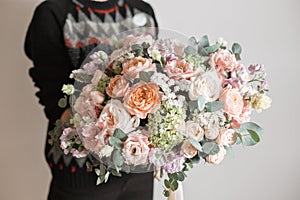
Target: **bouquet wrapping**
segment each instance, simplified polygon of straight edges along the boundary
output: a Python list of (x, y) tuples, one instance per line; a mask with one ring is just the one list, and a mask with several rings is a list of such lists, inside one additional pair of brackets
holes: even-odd
[(225, 156), (231, 154), (233, 145), (253, 146), (261, 140), (263, 129), (257, 124), (250, 121), (250, 114), (255, 110), (259, 112), (269, 107), (272, 99), (266, 95), (268, 88), (264, 66), (259, 64), (251, 64), (246, 66), (240, 61), (242, 49), (238, 43), (233, 43), (230, 49), (225, 40), (221, 39), (214, 43), (210, 43), (207, 36), (203, 36), (199, 41), (195, 38), (175, 37), (155, 38), (147, 34), (137, 36), (129, 35), (122, 39), (116, 37), (108, 44), (95, 49), (85, 61), (81, 68), (73, 71), (70, 76), (75, 80), (75, 85), (65, 84), (62, 89), (66, 96), (58, 102), (61, 107), (71, 106), (72, 114), (67, 122), (57, 121), (55, 129), (49, 133), (51, 137), (50, 141), (56, 154), (65, 157), (75, 157), (79, 164), (86, 164), (89, 169), (95, 171), (99, 177), (96, 184), (104, 183), (108, 181), (110, 175), (120, 176), (124, 173), (141, 173), (149, 171), (154, 171), (157, 178), (167, 174), (164, 179), (164, 195), (167, 196), (178, 188), (178, 183), (183, 181), (187, 176), (187, 171), (200, 161), (216, 165), (222, 162)]

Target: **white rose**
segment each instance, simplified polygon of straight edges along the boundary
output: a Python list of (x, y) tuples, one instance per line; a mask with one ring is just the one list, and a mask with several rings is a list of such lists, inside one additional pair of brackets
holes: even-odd
[(202, 140), (204, 135), (204, 131), (199, 124), (193, 121), (187, 121), (185, 125), (185, 127), (186, 137), (191, 138), (192, 138), (198, 141)]
[(219, 98), (220, 93), (222, 89), (221, 81), (216, 71), (208, 71), (200, 75), (196, 76), (198, 77), (193, 77), (191, 78), (192, 82), (190, 86), (189, 92), (189, 96), (191, 100), (197, 100), (200, 95), (202, 95), (204, 99), (208, 102), (210, 102), (214, 101)]
[(131, 116), (126, 110), (121, 102), (121, 101), (115, 99), (108, 102), (103, 109), (99, 117), (98, 122), (103, 123), (105, 127), (107, 127), (109, 131), (109, 132), (113, 132), (116, 128), (118, 128), (122, 130), (126, 133), (133, 131), (139, 124), (139, 119), (136, 117), (131, 117)]
[(206, 158), (206, 162), (208, 163), (217, 165), (221, 163), (224, 158), (226, 154), (226, 151), (224, 147), (223, 146), (219, 146), (220, 149), (218, 153), (214, 155), (208, 155)]
[(217, 144), (220, 145), (225, 146), (229, 146), (235, 143), (237, 139), (237, 136), (234, 130), (232, 129), (222, 129), (220, 132), (220, 133), (216, 141)]
[(219, 128), (214, 126), (206, 129), (205, 130), (205, 136), (207, 139), (211, 139), (212, 140), (217, 138), (219, 134)]

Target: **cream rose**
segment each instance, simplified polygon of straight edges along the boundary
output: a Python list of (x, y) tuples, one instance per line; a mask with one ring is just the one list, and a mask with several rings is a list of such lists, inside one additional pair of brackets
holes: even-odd
[(124, 105), (130, 114), (137, 116), (139, 118), (145, 119), (148, 113), (154, 113), (159, 107), (162, 99), (162, 95), (160, 91), (159, 92), (159, 87), (154, 83), (146, 83), (140, 82), (135, 85), (125, 94), (124, 99)]
[(237, 135), (233, 129), (222, 129), (220, 132), (220, 133), (216, 141), (216, 142), (218, 145), (227, 146), (233, 145), (236, 141), (237, 139)]
[(153, 64), (151, 59), (147, 59), (142, 57), (138, 57), (134, 58), (125, 63), (123, 63), (122, 67), (123, 69), (121, 73), (122, 74), (126, 77), (132, 79), (139, 78), (139, 72), (142, 71), (146, 72), (151, 71), (156, 71), (156, 67), (155, 64)]
[(214, 155), (208, 155), (206, 158), (206, 162), (212, 164), (218, 165), (219, 164), (222, 162), (226, 154), (226, 150), (225, 149), (223, 146), (219, 146), (220, 149), (218, 153)]
[(205, 100), (209, 102), (210, 102), (214, 101), (219, 98), (220, 93), (222, 89), (222, 83), (216, 71), (208, 71), (200, 75), (196, 76), (198, 77), (193, 77), (191, 78), (192, 82), (190, 86), (189, 95), (190, 99), (193, 100), (197, 100), (200, 95), (202, 95)]
[(226, 87), (220, 96), (220, 102), (221, 100), (224, 104), (224, 111), (231, 116), (238, 116), (242, 113), (244, 102), (243, 104), (243, 99), (241, 95), (238, 90), (230, 87)]
[(168, 75), (170, 78), (177, 79), (183, 78), (188, 79), (194, 75), (194, 70), (192, 65), (184, 60), (179, 60), (175, 59), (167, 62), (164, 68), (164, 70)]
[(217, 138), (219, 134), (219, 128), (214, 126), (213, 127), (207, 128), (205, 130), (205, 136), (208, 140), (209, 139), (213, 140)]
[(182, 154), (187, 158), (192, 158), (197, 155), (198, 151), (191, 143), (189, 140), (185, 140), (181, 146), (181, 154)]
[(118, 75), (111, 79), (110, 78), (110, 82), (107, 88), (106, 87), (106, 92), (110, 97), (115, 98), (123, 97), (127, 91), (129, 87), (129, 82), (122, 76)]
[(147, 164), (148, 162), (148, 158), (149, 152), (150, 150), (148, 137), (142, 134), (141, 131), (136, 131), (129, 134), (128, 133), (128, 137), (124, 143), (123, 149), (122, 152), (125, 159), (125, 163), (129, 165), (134, 165), (134, 166)]
[(199, 124), (193, 121), (187, 121), (185, 125), (185, 127), (186, 137), (196, 139), (194, 140), (200, 141), (202, 140), (204, 135), (204, 131)]
[(121, 101), (114, 99), (115, 100), (110, 100), (105, 106), (102, 111), (99, 117), (98, 122), (104, 126), (107, 127), (109, 133), (112, 134), (115, 129), (118, 128), (122, 130), (127, 133), (133, 131), (139, 124), (139, 119), (135, 117), (131, 117), (131, 116), (126, 110), (121, 102)]

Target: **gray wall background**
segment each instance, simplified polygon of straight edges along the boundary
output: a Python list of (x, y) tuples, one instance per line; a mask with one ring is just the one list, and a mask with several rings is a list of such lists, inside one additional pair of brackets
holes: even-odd
[[(150, 2), (154, 8), (161, 27), (172, 29), (187, 35), (194, 35), (199, 37), (207, 33), (212, 41), (221, 36), (231, 43), (238, 41), (242, 46), (244, 50), (242, 54), (243, 63), (262, 63), (266, 65), (271, 92), (269, 93), (273, 100), (272, 108), (261, 114), (253, 116), (253, 120), (262, 125), (265, 129), (265, 133), (261, 143), (253, 148), (235, 147), (235, 158), (225, 160), (220, 166), (198, 165), (190, 171), (188, 179), (184, 183), (185, 199), (190, 200), (204, 199), (215, 200), (219, 199), (244, 200), (300, 200), (300, 163), (299, 144), (300, 138), (299, 125), (299, 99), (300, 83), (299, 79), (300, 11), (300, 0), (216, 0), (204, 1), (188, 0), (184, 1), (174, 0), (151, 0)], [(24, 55), (23, 46), (25, 32), (35, 7), (41, 1), (37, 0), (0, 0), (0, 54), (1, 76), (0, 121), (1, 125), (0, 148), (1, 167), (0, 174), (0, 200), (35, 200), (46, 199), (50, 175), (48, 168), (43, 156), (44, 139), (46, 132), (46, 120), (37, 99), (34, 95), (35, 89), (28, 75), (28, 70), (31, 64)], [(161, 200), (162, 185), (156, 181), (155, 190), (155, 200)]]

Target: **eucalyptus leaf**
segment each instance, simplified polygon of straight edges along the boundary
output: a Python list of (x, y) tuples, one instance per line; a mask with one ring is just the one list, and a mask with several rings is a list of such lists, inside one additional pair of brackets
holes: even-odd
[(178, 180), (182, 182), (183, 180), (184, 182), (185, 177), (183, 172), (178, 172), (177, 175), (178, 176)]
[(205, 47), (204, 50), (208, 53), (206, 54), (210, 54), (215, 52), (220, 48), (220, 44), (215, 44), (208, 47)]
[(195, 47), (191, 46), (187, 46), (184, 50), (184, 53), (189, 55), (193, 55), (197, 54), (197, 49)]
[(110, 136), (109, 139), (109, 144), (116, 148), (121, 149), (123, 146), (123, 144), (121, 140), (120, 139), (113, 136)]
[(148, 83), (149, 82), (151, 81), (151, 76), (155, 73), (152, 71), (147, 72), (143, 71), (140, 71), (139, 74), (140, 81), (141, 80)]
[(224, 147), (226, 151), (226, 156), (225, 154), (226, 158), (231, 158), (229, 159), (234, 158), (234, 153), (231, 146), (224, 146)]
[(119, 150), (115, 150), (113, 153), (113, 155), (112, 160), (113, 158), (113, 163), (114, 163), (116, 167), (122, 166), (123, 162), (124, 164), (124, 159), (122, 155), (121, 156), (121, 151)]
[(106, 173), (106, 168), (104, 164), (100, 164), (99, 168), (101, 176), (102, 175)]
[(189, 38), (187, 43), (188, 43), (189, 46), (191, 46), (195, 47), (197, 44), (197, 39), (193, 36)]
[(188, 139), (190, 140), (190, 142), (194, 148), (195, 147), (198, 151), (202, 151), (202, 148), (199, 142), (193, 138)]
[(189, 105), (189, 110), (190, 112), (194, 112), (194, 110), (198, 108), (198, 101), (194, 100), (196, 101), (190, 101), (188, 107)]
[(95, 171), (95, 173), (98, 175), (96, 176), (100, 176), (101, 172), (100, 174), (100, 169), (96, 168)]
[(218, 153), (219, 151), (220, 150), (218, 145), (214, 142), (207, 142), (203, 144), (202, 149), (203, 147), (203, 152), (210, 155), (214, 155)]
[(169, 180), (165, 179), (164, 182), (165, 187), (169, 189), (170, 188), (170, 184)]
[(168, 190), (164, 190), (163, 193), (165, 197), (169, 197), (169, 191)]
[(220, 110), (224, 107), (224, 103), (220, 101), (212, 101), (214, 102), (210, 102), (206, 103), (206, 108), (207, 112), (214, 112)]
[(254, 131), (261, 137), (263, 133), (263, 129), (257, 124), (253, 122), (245, 122), (247, 123), (243, 123), (237, 130), (236, 128), (236, 132), (243, 134), (249, 134), (249, 131), (247, 130), (252, 130)]
[(176, 191), (178, 188), (178, 184), (177, 180), (174, 180), (170, 182), (170, 188), (172, 191)]
[(255, 131), (248, 129), (248, 133), (249, 132), (251, 137), (256, 143), (260, 142), (260, 137), (259, 136)]
[(121, 140), (121, 141), (125, 141), (128, 137), (126, 133), (120, 129), (118, 128), (116, 129), (115, 130), (113, 136)]
[(104, 183), (107, 183), (110, 173), (109, 171), (105, 174), (104, 179)]
[(198, 107), (199, 111), (203, 111), (203, 110), (205, 107), (205, 98), (204, 100), (203, 96), (200, 95), (198, 98), (197, 104), (198, 102)]
[(232, 45), (232, 51), (235, 55), (236, 54), (240, 55), (242, 52), (242, 47), (239, 45), (241, 44), (235, 43)]
[(204, 35), (199, 41), (200, 45), (205, 48), (206, 47), (210, 46), (209, 45), (209, 40), (207, 35)]

